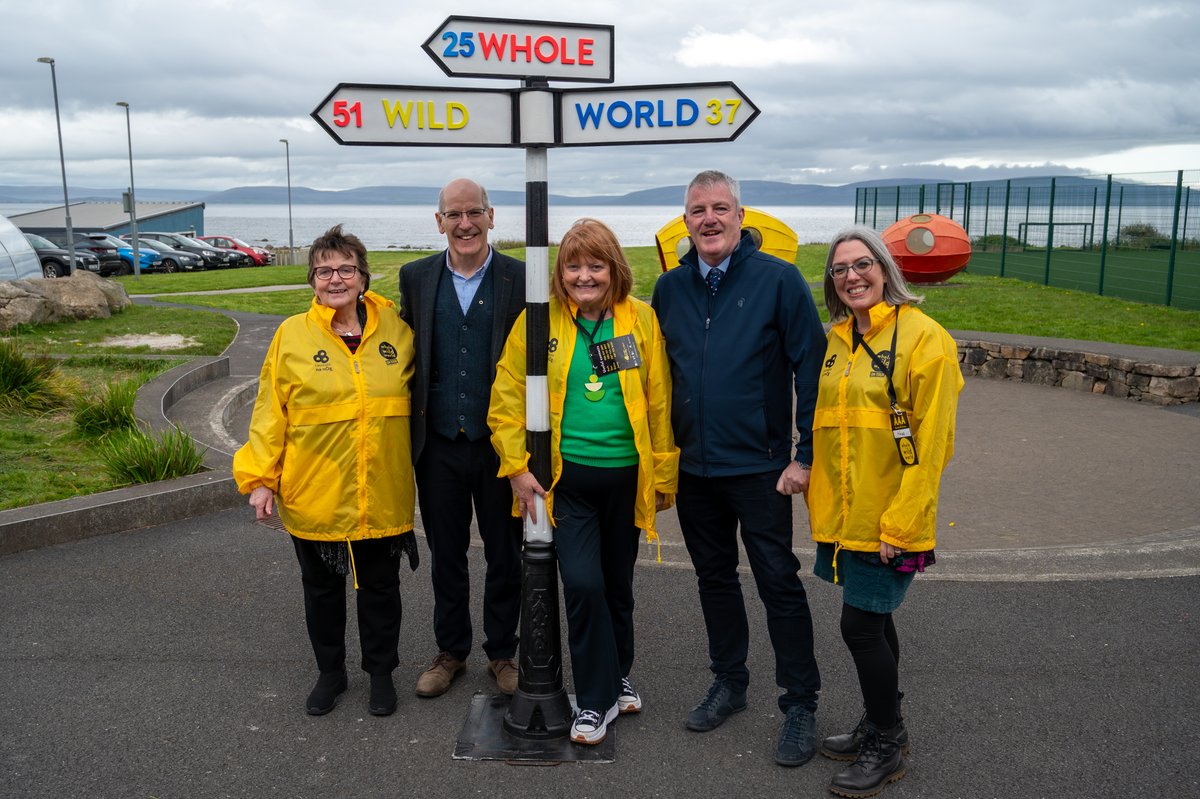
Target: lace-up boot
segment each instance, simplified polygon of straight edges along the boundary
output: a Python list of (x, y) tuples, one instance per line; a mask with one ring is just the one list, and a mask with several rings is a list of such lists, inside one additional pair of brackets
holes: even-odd
[[(827, 737), (822, 741), (819, 751), (826, 757), (834, 760), (845, 761), (853, 761), (856, 757), (867, 726), (867, 718), (865, 712), (853, 730), (847, 733)], [(907, 756), (910, 752), (909, 738), (901, 711), (901, 701), (905, 694), (901, 692), (897, 694), (896, 709), (896, 727), (899, 731), (896, 738), (901, 748), (901, 753)]]
[(906, 772), (906, 763), (897, 740), (898, 726), (887, 730), (881, 730), (867, 722), (856, 760), (851, 766), (833, 777), (828, 789), (834, 794), (852, 799), (876, 796), (889, 784), (902, 778)]

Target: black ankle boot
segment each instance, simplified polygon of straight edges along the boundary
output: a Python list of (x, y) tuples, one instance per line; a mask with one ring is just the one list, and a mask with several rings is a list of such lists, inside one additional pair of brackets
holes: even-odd
[[(868, 723), (865, 712), (851, 732), (832, 736), (823, 739), (819, 748), (820, 753), (830, 759), (842, 761), (852, 761), (856, 759)], [(899, 730), (896, 739), (900, 746), (902, 754), (906, 755), (910, 753), (909, 737), (901, 711), (901, 701), (905, 695), (902, 691), (897, 694), (896, 709), (896, 724), (895, 729)]]
[(336, 706), (338, 696), (346, 690), (348, 683), (346, 674), (343, 670), (335, 672), (323, 672), (306, 700), (306, 713), (316, 716), (327, 714)]
[(376, 716), (389, 716), (395, 711), (397, 704), (397, 696), (391, 674), (385, 675), (370, 675), (370, 692), (368, 706), (369, 714)]
[(887, 730), (880, 730), (867, 721), (856, 761), (847, 769), (836, 775), (830, 783), (829, 790), (835, 794), (853, 799), (874, 796), (882, 791), (886, 784), (900, 780), (906, 774), (906, 764), (896, 737), (899, 730), (899, 725)]

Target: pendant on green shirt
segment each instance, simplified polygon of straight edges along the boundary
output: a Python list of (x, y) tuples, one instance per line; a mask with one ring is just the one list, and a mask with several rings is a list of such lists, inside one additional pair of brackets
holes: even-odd
[(604, 385), (599, 380), (597, 375), (594, 373), (590, 375), (588, 382), (584, 382), (585, 391), (584, 395), (587, 400), (594, 402), (601, 400), (605, 395)]

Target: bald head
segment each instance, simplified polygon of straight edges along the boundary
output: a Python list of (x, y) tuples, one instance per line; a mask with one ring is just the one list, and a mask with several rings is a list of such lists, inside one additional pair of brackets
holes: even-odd
[(488, 241), (488, 231), (494, 227), (493, 218), (494, 211), (489, 204), (485, 188), (472, 180), (461, 178), (449, 182), (439, 194), (439, 208), (435, 215), (440, 233), (446, 234), (451, 267), (465, 276), (471, 275), (485, 263), (490, 252)]

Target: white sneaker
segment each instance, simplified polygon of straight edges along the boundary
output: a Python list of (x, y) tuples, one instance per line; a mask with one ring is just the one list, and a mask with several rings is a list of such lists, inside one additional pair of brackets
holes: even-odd
[(636, 713), (641, 711), (643, 705), (641, 697), (633, 687), (628, 678), (623, 678), (617, 702), (619, 709), (619, 713), (623, 715)]
[(608, 725), (619, 715), (619, 705), (615, 704), (604, 713), (593, 710), (581, 710), (572, 725), (570, 737), (573, 742), (589, 745), (599, 744), (605, 739)]

